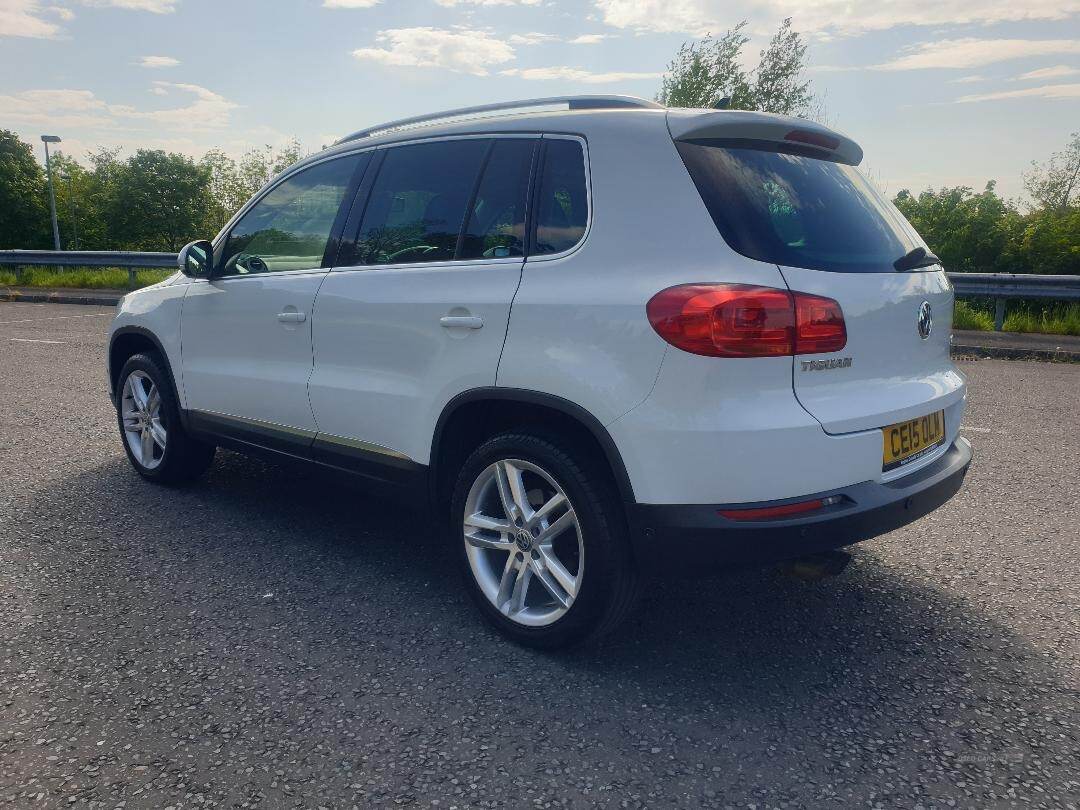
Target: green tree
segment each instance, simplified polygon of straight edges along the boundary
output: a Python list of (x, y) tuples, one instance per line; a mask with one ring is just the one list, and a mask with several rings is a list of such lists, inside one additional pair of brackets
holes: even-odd
[(112, 175), (105, 179), (103, 191), (110, 235), (115, 246), (127, 249), (177, 251), (188, 241), (201, 237), (208, 218), (210, 205), (207, 190), (210, 183), (210, 170), (185, 156), (156, 150), (139, 150), (124, 163), (107, 163), (103, 167)]
[(657, 100), (666, 106), (700, 108), (713, 107), (722, 97), (732, 98), (732, 105), (742, 108), (749, 103), (749, 85), (746, 74), (739, 62), (743, 46), (749, 41), (743, 31), (747, 21), (742, 21), (718, 39), (707, 36), (699, 42), (684, 42), (665, 74)]
[(728, 108), (780, 113), (807, 117), (815, 108), (815, 100), (808, 80), (803, 79), (807, 58), (807, 47), (787, 17), (760, 54), (758, 66), (748, 73), (741, 65), (742, 49), (750, 39), (744, 33), (746, 21), (742, 21), (718, 39), (707, 36), (699, 42), (684, 42), (664, 77), (657, 99), (666, 106), (707, 108), (715, 106), (722, 98), (728, 97)]
[(46, 187), (43, 169), (35, 160), (31, 146), (21, 141), (15, 133), (7, 130), (0, 130), (0, 248), (13, 249), (51, 248), (49, 213), (46, 198)]
[(243, 204), (250, 195), (240, 176), (237, 162), (220, 150), (214, 148), (204, 155), (199, 164), (209, 172), (208, 200), (208, 218), (205, 228), (207, 237), (218, 232)]
[(906, 188), (898, 194), (894, 202), (950, 271), (1024, 272), (1015, 246), (1023, 227), (1022, 218), (1014, 205), (997, 195), (994, 182), (990, 181), (980, 194), (967, 187), (943, 188), (937, 191), (927, 190), (914, 197)]
[(1023, 272), (1050, 274), (1080, 274), (1080, 207), (1073, 206), (1063, 210), (1045, 209), (1034, 211), (1024, 218), (1022, 231), (1019, 235), (1013, 251)]
[(792, 29), (790, 18), (786, 18), (761, 54), (759, 64), (753, 74), (753, 81), (750, 92), (751, 106), (745, 108), (767, 112), (803, 116), (807, 115), (814, 100), (809, 80), (803, 80), (802, 75), (806, 65), (807, 46), (802, 40), (800, 34)]
[(1043, 208), (1063, 213), (1071, 206), (1080, 205), (1080, 132), (1073, 132), (1069, 143), (1064, 150), (1054, 153), (1048, 161), (1041, 164), (1033, 162), (1031, 170), (1023, 176), (1025, 188), (1037, 206)]

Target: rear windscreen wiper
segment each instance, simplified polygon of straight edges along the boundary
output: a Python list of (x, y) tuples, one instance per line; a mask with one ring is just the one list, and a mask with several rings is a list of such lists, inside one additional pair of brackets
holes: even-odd
[(916, 247), (899, 259), (894, 262), (895, 271), (902, 272), (918, 268), (925, 267), (940, 263), (940, 258), (929, 252), (924, 247)]

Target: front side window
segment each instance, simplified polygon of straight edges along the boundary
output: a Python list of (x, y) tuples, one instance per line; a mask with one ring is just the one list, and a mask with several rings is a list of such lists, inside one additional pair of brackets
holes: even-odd
[(774, 264), (834, 272), (895, 272), (894, 262), (917, 246), (913, 233), (898, 210), (885, 200), (855, 167), (827, 160), (812, 154), (784, 151), (765, 143), (759, 146), (734, 145), (714, 140), (679, 142), (678, 150), (721, 235), (733, 249), (750, 258)]
[(356, 249), (356, 263), (369, 265), (447, 261), (454, 259), (458, 240), (469, 203), (490, 141), (485, 139), (463, 139), (400, 146), (388, 149), (372, 188), (360, 228)]
[(293, 175), (279, 184), (252, 206), (233, 227), (221, 248), (218, 261), (219, 275), (240, 275), (321, 268), (332, 229), (351, 179), (361, 160), (366, 161), (369, 155), (351, 155), (317, 164)]
[(584, 236), (588, 218), (588, 200), (583, 149), (579, 141), (563, 139), (546, 139), (540, 181), (534, 254), (560, 253), (574, 247)]

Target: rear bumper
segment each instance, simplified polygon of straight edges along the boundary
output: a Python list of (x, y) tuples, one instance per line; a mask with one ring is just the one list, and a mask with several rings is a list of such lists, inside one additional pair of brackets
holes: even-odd
[[(869, 482), (786, 500), (728, 505), (635, 505), (632, 509), (633, 536), (638, 563), (643, 571), (675, 572), (778, 561), (853, 544), (899, 528), (925, 515), (947, 502), (959, 489), (972, 459), (971, 445), (959, 437), (940, 459), (920, 470), (890, 483)], [(719, 515), (721, 509), (776, 506), (831, 496), (842, 496), (842, 501), (811, 513), (778, 520), (736, 521)]]

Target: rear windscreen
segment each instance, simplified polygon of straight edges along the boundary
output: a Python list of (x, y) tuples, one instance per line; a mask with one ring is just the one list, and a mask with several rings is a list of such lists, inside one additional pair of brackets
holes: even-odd
[(837, 272), (895, 272), (894, 262), (921, 244), (898, 211), (877, 192), (855, 167), (788, 151), (779, 151), (769, 144), (746, 146), (746, 140), (735, 146), (720, 140), (678, 141), (678, 149), (720, 233), (733, 249), (750, 258), (781, 265)]

